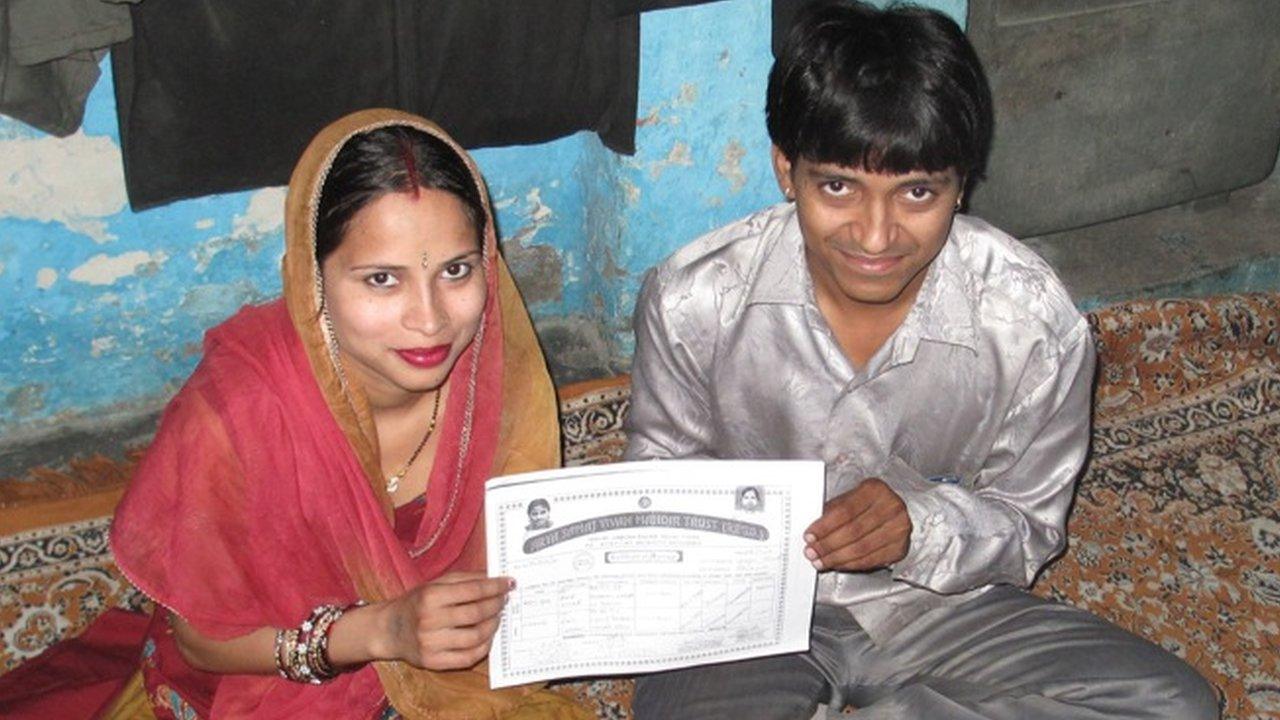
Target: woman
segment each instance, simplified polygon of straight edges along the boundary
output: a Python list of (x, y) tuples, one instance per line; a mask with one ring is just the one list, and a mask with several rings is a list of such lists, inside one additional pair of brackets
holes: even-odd
[(509, 584), (506, 578), (484, 578), (483, 483), (489, 476), (555, 466), (559, 456), (553, 391), (527, 315), (499, 255), (487, 195), (472, 161), (439, 128), (419, 118), (386, 109), (351, 114), (325, 129), (311, 142), (294, 171), (287, 197), (283, 300), (244, 310), (207, 334), (203, 362), (166, 410), (159, 432), (116, 514), (110, 540), (120, 570), (159, 605), (145, 652), (144, 675), (153, 705), (160, 717), (376, 717), (392, 708), (405, 716), (430, 718), (581, 717), (581, 711), (546, 690), (489, 691), (484, 663)]

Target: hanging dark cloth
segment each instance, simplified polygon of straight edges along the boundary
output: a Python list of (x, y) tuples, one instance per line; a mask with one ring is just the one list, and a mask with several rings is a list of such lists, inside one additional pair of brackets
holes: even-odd
[(112, 48), (112, 60), (128, 195), (135, 210), (183, 198), (286, 183), (293, 163), (311, 136), (334, 119), (362, 107), (395, 107), (433, 118), (467, 147), (541, 142), (582, 130), (596, 131), (608, 147), (629, 154), (634, 148), (638, 61), (638, 16), (618, 13), (611, 3), (593, 0), (201, 0), (142, 2), (132, 8), (134, 38)]
[(618, 14), (634, 14), (646, 11), (704, 4), (713, 0), (613, 0)]
[(129, 37), (131, 28), (128, 8), (119, 2), (137, 2), (129, 0), (0, 0), (0, 112), (56, 136), (70, 135), (81, 126), (88, 95), (100, 75), (99, 62), (106, 53), (106, 48)]
[(782, 51), (791, 27), (799, 10), (813, 0), (772, 0), (772, 23), (771, 46), (774, 58)]

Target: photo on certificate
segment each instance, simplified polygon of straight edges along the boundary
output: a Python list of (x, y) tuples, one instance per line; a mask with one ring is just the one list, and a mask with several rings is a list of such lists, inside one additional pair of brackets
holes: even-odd
[(490, 655), (490, 683), (494, 688), (564, 677), (645, 672), (807, 650), (817, 571), (803, 556), (803, 530), (822, 513), (824, 470), (820, 461), (673, 460), (615, 464), (547, 471), (494, 478), (486, 484), (486, 534), (489, 574), (515, 578)]

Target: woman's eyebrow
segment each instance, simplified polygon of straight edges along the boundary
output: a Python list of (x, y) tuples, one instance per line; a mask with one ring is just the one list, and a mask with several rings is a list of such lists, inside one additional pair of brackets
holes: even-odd
[(373, 270), (384, 271), (402, 271), (408, 269), (405, 265), (387, 264), (373, 263), (353, 266), (348, 270), (355, 271)]
[(441, 261), (441, 264), (446, 264), (456, 262), (472, 256), (478, 256), (482, 255), (481, 250), (472, 250), (470, 251), (464, 252), (454, 257)]

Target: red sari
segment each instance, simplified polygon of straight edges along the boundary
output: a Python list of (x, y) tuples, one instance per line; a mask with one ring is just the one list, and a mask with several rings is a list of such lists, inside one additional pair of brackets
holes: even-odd
[[(484, 569), (482, 483), (493, 475), (553, 466), (558, 463), (558, 429), (553, 391), (525, 309), (497, 252), (492, 229), (484, 239), (488, 299), (480, 330), (452, 371), (421, 520), (408, 545), (395, 534), (392, 505), (383, 485), (371, 415), (360, 389), (345, 377), (323, 324), (314, 249), (314, 214), (320, 186), (336, 151), (352, 134), (388, 124), (412, 126), (453, 143), (438, 128), (421, 118), (379, 109), (350, 115), (320, 133), (302, 157), (291, 181), (287, 203), (283, 300), (244, 310), (206, 335), (204, 360), (165, 411), (158, 433), (116, 514), (110, 542), (120, 569), (142, 591), (211, 639), (231, 639), (262, 627), (295, 628), (317, 604), (389, 600), (448, 571)], [(484, 665), (464, 672), (430, 672), (399, 663), (373, 663), (319, 686), (295, 684), (273, 675), (213, 675), (192, 670), (179, 656), (166, 623), (156, 620), (149, 639), (148, 687), (160, 713), (167, 697), (180, 699), (202, 718), (374, 717), (388, 699), (407, 718), (581, 718), (560, 696), (529, 688), (490, 692)], [(483, 185), (469, 158), (456, 145), (485, 197)]]

